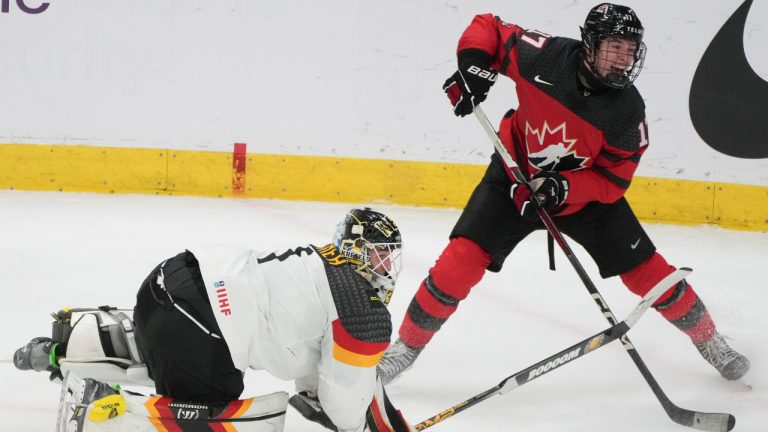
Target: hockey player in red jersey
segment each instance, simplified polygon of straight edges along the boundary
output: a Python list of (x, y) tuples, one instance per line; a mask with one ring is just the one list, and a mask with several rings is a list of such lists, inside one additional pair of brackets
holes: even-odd
[[(389, 347), (378, 367), (381, 378), (387, 383), (411, 366), (422, 350), (488, 270), (497, 273), (516, 245), (532, 231), (545, 228), (537, 215), (537, 205), (547, 210), (561, 231), (583, 246), (595, 261), (603, 278), (618, 275), (630, 291), (641, 296), (674, 269), (654, 247), (624, 197), (640, 160), (649, 143), (643, 100), (633, 82), (641, 71), (646, 50), (643, 40), (644, 29), (634, 11), (628, 7), (605, 3), (590, 9), (581, 32), (581, 41), (551, 35), (512, 24), (490, 14), (476, 16), (460, 38), (457, 51), (458, 69), (443, 85), (457, 116), (467, 116), (484, 99), (500, 73), (515, 81), (519, 107), (506, 113), (499, 127), (500, 139), (530, 183), (515, 182), (498, 154), (493, 154), (485, 175), (473, 193), (450, 235), (450, 241), (416, 292), (400, 328), (398, 340)], [(654, 306), (664, 317), (687, 335), (704, 358), (728, 380), (740, 379), (749, 369), (748, 359), (731, 348), (717, 331), (707, 308), (686, 280), (672, 287)]]
[[(295, 381), (297, 394), (289, 402), (306, 417), (338, 432), (411, 431), (396, 409), (392, 408), (374, 368), (390, 342), (392, 326), (387, 306), (400, 270), (402, 241), (399, 227), (386, 215), (367, 208), (351, 210), (337, 227), (333, 243), (320, 247), (310, 245), (276, 253), (262, 253), (251, 249), (227, 246), (194, 247), (160, 263), (141, 284), (132, 318), (108, 308), (87, 311), (74, 323), (70, 313), (56, 322), (68, 325), (65, 332), (54, 332), (54, 338), (37, 338), (15, 353), (14, 362), (19, 369), (75, 371), (84, 380), (72, 390), (77, 404), (67, 421), (75, 431), (167, 430), (231, 430), (280, 432), (283, 425), (287, 395), (283, 393), (238, 402), (244, 388), (243, 375), (247, 369), (265, 370), (277, 378)], [(130, 382), (136, 367), (145, 368), (160, 397), (141, 397), (129, 392), (117, 392), (101, 380), (114, 384)], [(187, 429), (175, 423), (198, 420)]]

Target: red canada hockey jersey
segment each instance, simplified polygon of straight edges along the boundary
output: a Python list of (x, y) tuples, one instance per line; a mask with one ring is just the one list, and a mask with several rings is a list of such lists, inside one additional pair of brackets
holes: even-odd
[(515, 81), (519, 104), (517, 110), (502, 118), (499, 133), (503, 143), (522, 170), (529, 178), (541, 171), (559, 171), (571, 183), (564, 207), (553, 212), (561, 215), (574, 213), (592, 201), (611, 203), (621, 198), (629, 186), (640, 159), (648, 144), (644, 102), (634, 86), (624, 90), (609, 90), (598, 94), (585, 90), (578, 81), (581, 41), (553, 36), (534, 30), (527, 30), (489, 14), (476, 16), (460, 38), (458, 50), (478, 49), (493, 56), (492, 68)]

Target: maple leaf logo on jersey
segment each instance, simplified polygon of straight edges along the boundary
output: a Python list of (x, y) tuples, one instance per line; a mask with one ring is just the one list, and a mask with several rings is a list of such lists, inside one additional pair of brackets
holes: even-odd
[(552, 129), (545, 120), (543, 127), (539, 129), (534, 128), (526, 122), (526, 144), (528, 151), (528, 158), (530, 163), (540, 170), (545, 171), (557, 171), (576, 170), (584, 168), (586, 161), (590, 158), (580, 156), (576, 153), (575, 146), (577, 139), (568, 139), (566, 132), (566, 123), (564, 122)]

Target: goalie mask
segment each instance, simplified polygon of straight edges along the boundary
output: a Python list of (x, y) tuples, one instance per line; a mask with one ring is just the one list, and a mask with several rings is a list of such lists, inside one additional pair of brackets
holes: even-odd
[(400, 231), (393, 221), (385, 215), (367, 208), (350, 210), (344, 219), (338, 224), (333, 241), (340, 254), (345, 257), (348, 262), (354, 266), (356, 271), (370, 282), (384, 304), (388, 304), (394, 290), (397, 277), (401, 269), (401, 255), (402, 243)]
[(646, 51), (646, 45), (642, 42), (644, 29), (639, 19), (633, 10), (629, 7), (607, 3), (603, 3), (591, 9), (581, 30), (583, 63), (592, 79), (607, 87), (617, 89), (624, 89), (630, 87), (642, 69)]

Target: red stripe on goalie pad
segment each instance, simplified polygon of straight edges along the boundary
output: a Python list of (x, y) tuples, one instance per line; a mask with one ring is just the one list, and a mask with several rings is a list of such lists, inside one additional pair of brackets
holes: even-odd
[(222, 419), (231, 418), (239, 411), (243, 404), (243, 400), (234, 400), (229, 403), (224, 410), (220, 415), (215, 418)]
[(155, 402), (154, 406), (161, 418), (167, 419), (171, 419), (175, 418), (173, 411), (169, 408), (169, 404), (174, 400), (171, 398), (163, 398), (165, 397), (159, 399)]

